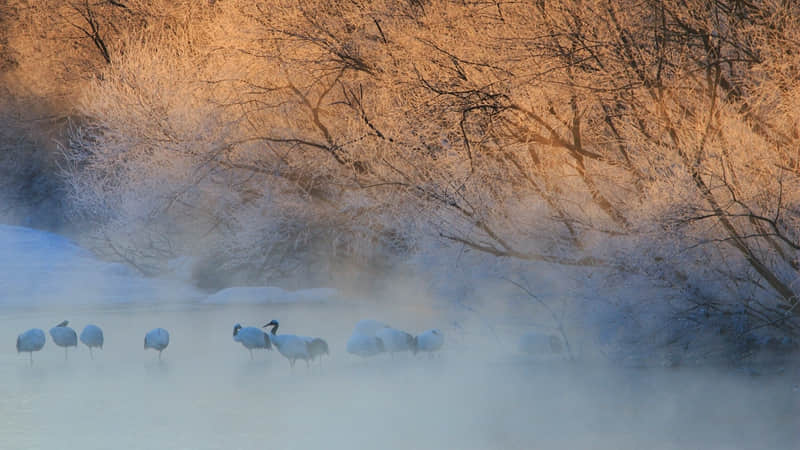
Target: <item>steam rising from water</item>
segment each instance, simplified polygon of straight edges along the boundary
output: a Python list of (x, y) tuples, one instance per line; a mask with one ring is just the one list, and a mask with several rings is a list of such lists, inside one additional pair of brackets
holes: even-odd
[[(300, 449), (326, 448), (427, 449), (552, 449), (591, 448), (598, 449), (659, 448), (668, 449), (795, 448), (800, 439), (800, 393), (791, 392), (791, 378), (758, 378), (701, 370), (612, 370), (595, 365), (571, 364), (556, 358), (534, 358), (518, 355), (513, 337), (444, 327), (445, 317), (430, 317), (414, 323), (409, 313), (377, 315), (358, 306), (307, 305), (240, 308), (162, 305), (154, 308), (91, 308), (78, 311), (15, 312), (0, 319), (0, 382), (0, 448), (119, 449), (228, 449), (251, 448)], [(438, 324), (447, 337), (442, 358), (430, 359), (404, 355), (390, 361), (387, 356), (364, 360), (345, 353), (344, 344), (355, 321), (367, 317), (377, 318), (414, 333)], [(331, 346), (331, 357), (309, 370), (300, 361), (293, 371), (279, 353), (259, 351), (253, 362), (245, 349), (231, 338), (233, 323), (260, 326), (273, 318), (280, 319), (282, 332), (325, 337)], [(34, 355), (34, 367), (27, 367), (27, 356), (14, 353), (15, 334), (33, 326), (46, 328), (66, 318), (78, 329), (91, 322), (103, 326), (107, 342), (92, 362), (83, 346), (65, 362), (61, 350), (48, 341), (43, 351)], [(154, 352), (141, 350), (144, 332), (159, 325), (171, 331), (171, 341), (160, 365)]]

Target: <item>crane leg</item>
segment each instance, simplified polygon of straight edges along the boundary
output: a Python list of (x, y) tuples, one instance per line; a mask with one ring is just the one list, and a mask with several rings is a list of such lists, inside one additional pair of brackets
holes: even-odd
[(252, 349), (248, 349), (250, 354), (250, 360), (253, 360), (254, 358)]
[(33, 363), (32, 354), (32, 352), (29, 352), (29, 364), (32, 368)]
[(69, 360), (68, 359), (68, 347), (65, 347), (65, 351), (64, 349), (65, 355), (65, 361)]
[(93, 354), (92, 347), (89, 347), (90, 355), (90, 359), (94, 360), (93, 359)]

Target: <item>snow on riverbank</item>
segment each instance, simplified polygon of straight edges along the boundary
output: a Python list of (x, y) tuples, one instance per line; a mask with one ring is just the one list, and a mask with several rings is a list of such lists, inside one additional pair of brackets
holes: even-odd
[(265, 286), (263, 287), (235, 287), (224, 289), (205, 298), (202, 302), (208, 304), (272, 304), (295, 303), (326, 303), (330, 301), (338, 299), (338, 294), (337, 290), (329, 288), (318, 288), (306, 289), (295, 291), (287, 291), (279, 287)]
[(80, 305), (110, 303), (158, 303), (167, 301), (184, 302), (197, 302), (207, 304), (241, 304), (324, 303), (338, 298), (337, 290), (328, 288), (320, 288), (289, 291), (276, 287), (233, 287), (208, 295), (192, 286), (186, 279), (145, 278), (123, 264), (101, 261), (88, 251), (66, 238), (52, 233), (16, 226), (0, 225), (0, 306), (24, 307)]
[(0, 225), (0, 306), (29, 307), (60, 305), (75, 305), (105, 303), (159, 302), (164, 300), (185, 301), (201, 297), (203, 293), (183, 282), (173, 280), (151, 279), (141, 276), (122, 264), (105, 262), (98, 259), (89, 252), (68, 239), (52, 233), (16, 226)]

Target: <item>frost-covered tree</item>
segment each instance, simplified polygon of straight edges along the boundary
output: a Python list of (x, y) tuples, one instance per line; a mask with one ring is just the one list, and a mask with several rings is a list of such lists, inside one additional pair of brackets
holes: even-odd
[(791, 2), (688, 1), (678, 4), (660, 1), (467, 2), (439, 0), (424, 2), (356, 1), (344, 3), (288, 1), (218, 1), (196, 14), (179, 4), (170, 10), (164, 26), (150, 25), (118, 42), (122, 51), (83, 89), (79, 110), (82, 120), (69, 146), (69, 177), (76, 207), (93, 222), (104, 246), (145, 269), (167, 255), (195, 251), (213, 267), (273, 280), (297, 272), (332, 273), (344, 259), (369, 264), (419, 251), (419, 236), (429, 236), (494, 257), (629, 272), (686, 291), (680, 309), (699, 308), (721, 314), (742, 310), (756, 327), (770, 325), (796, 333), (799, 205), (797, 89), (797, 6)]

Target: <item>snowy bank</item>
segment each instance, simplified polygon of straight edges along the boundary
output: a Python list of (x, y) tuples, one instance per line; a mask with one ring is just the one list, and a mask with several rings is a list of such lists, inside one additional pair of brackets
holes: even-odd
[(102, 261), (70, 240), (52, 233), (16, 226), (0, 225), (0, 306), (27, 307), (108, 303), (153, 303), (165, 301), (189, 301), (200, 298), (202, 294), (186, 282), (144, 277), (124, 265)]
[(221, 290), (214, 294), (210, 295), (203, 300), (203, 303), (210, 304), (274, 304), (297, 303), (325, 303), (338, 298), (338, 293), (336, 289), (328, 288), (316, 288), (293, 291), (288, 291), (278, 287), (263, 286), (261, 287), (232, 287)]

